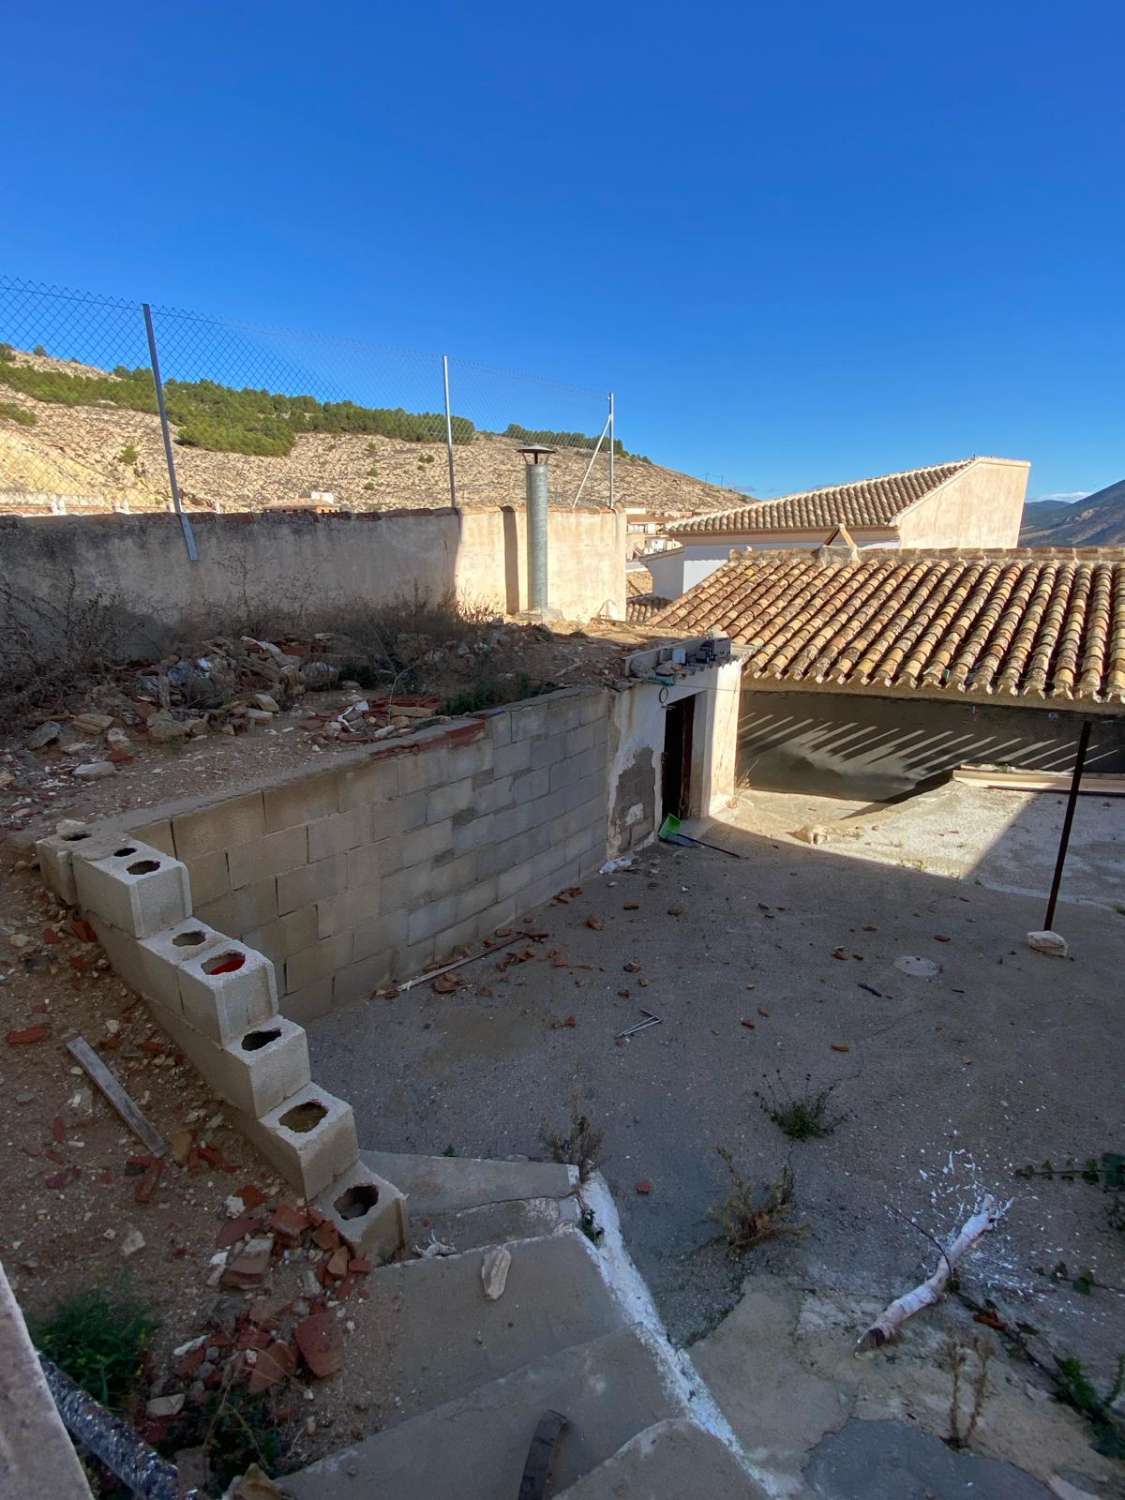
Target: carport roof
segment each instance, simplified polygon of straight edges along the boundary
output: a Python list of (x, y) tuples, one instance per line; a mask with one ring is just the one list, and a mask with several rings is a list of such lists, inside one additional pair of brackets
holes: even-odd
[(694, 634), (713, 629), (750, 648), (744, 671), (769, 687), (948, 699), (959, 698), (1055, 709), (1069, 703), (1096, 711), (1120, 713), (1125, 702), (1125, 548), (1056, 550), (928, 551), (866, 551), (856, 560), (839, 560), (824, 550), (751, 554), (727, 563), (649, 622), (656, 629)]

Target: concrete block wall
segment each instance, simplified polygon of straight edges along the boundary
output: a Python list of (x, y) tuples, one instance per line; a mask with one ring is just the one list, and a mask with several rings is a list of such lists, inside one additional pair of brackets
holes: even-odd
[(361, 1250), (389, 1256), (405, 1245), (407, 1225), (404, 1196), (361, 1164), (352, 1107), (311, 1082), (307, 1038), (301, 1026), (279, 1015), (276, 969), (268, 956), (210, 926), (193, 913), (189, 872), (184, 862), (129, 830), (103, 828), (42, 839), (37, 846), (45, 880), (62, 900), (82, 907), (115, 969), (147, 1000), (154, 1016), (228, 1106), (232, 1118), (296, 1191), (339, 1224), (344, 1237)]
[[(134, 835), (181, 861), (190, 880), (195, 919), (263, 954), (274, 965), (280, 1013), (300, 1023), (366, 998), (376, 989), (415, 975), (488, 935), (596, 869), (606, 857), (609, 693), (576, 687), (423, 730), (396, 742), (335, 753), (330, 762), (230, 795), (131, 814)], [(40, 857), (57, 862), (61, 856), (47, 849)]]

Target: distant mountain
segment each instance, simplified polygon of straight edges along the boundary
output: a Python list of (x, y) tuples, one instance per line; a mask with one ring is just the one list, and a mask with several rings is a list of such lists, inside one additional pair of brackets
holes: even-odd
[(1125, 480), (1121, 480), (1074, 503), (1055, 500), (1033, 502), (1026, 505), (1019, 539), (1021, 544), (1035, 546), (1092, 546), (1125, 545)]

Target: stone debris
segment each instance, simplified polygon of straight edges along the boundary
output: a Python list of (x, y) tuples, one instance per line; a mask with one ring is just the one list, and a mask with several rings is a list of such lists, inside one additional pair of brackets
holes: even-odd
[(42, 749), (58, 741), (62, 733), (62, 726), (54, 721), (48, 721), (42, 724), (29, 735), (26, 743), (28, 748), (32, 750)]
[(145, 1236), (136, 1228), (131, 1226), (126, 1229), (120, 1244), (120, 1253), (125, 1258), (130, 1258), (145, 1248), (146, 1244)]
[(74, 767), (72, 774), (76, 779), (89, 781), (109, 778), (117, 774), (116, 765), (110, 760), (84, 762)]
[(484, 1294), (489, 1300), (496, 1301), (503, 1295), (512, 1259), (511, 1253), (505, 1245), (497, 1245), (489, 1248), (484, 1254), (481, 1266), (481, 1277)]
[(1069, 947), (1065, 938), (1052, 930), (1029, 931), (1026, 938), (1028, 947), (1035, 951), (1051, 956), (1064, 958), (1068, 956)]

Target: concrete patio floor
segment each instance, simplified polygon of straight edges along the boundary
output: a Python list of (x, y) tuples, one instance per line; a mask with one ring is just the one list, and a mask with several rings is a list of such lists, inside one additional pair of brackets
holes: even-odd
[[(428, 986), (325, 1018), (309, 1028), (316, 1077), (353, 1102), (364, 1147), (480, 1156), (541, 1155), (540, 1124), (564, 1125), (576, 1097), (605, 1134), (603, 1169), (619, 1203), (627, 1242), (675, 1341), (688, 1344), (712, 1331), (737, 1302), (744, 1275), (766, 1275), (832, 1295), (888, 1300), (934, 1269), (937, 1240), (952, 1235), (985, 1190), (1013, 1200), (1004, 1223), (969, 1262), (963, 1282), (1043, 1331), (1052, 1348), (1078, 1354), (1097, 1382), (1107, 1381), (1123, 1340), (1125, 1300), (1117, 1291), (1076, 1292), (1069, 1281), (1080, 1269), (1121, 1288), (1121, 1238), (1106, 1227), (1104, 1195), (1088, 1184), (1015, 1178), (1013, 1169), (1049, 1158), (1057, 1165), (1120, 1149), (1125, 918), (1096, 906), (1068, 905), (1058, 924), (1072, 945), (1066, 961), (1031, 953), (1023, 935), (1041, 923), (1043, 902), (948, 878), (775, 841), (715, 822), (705, 835), (744, 856), (657, 846), (639, 855), (632, 871), (589, 881), (579, 897), (534, 913), (534, 958), (500, 970), (502, 953), (462, 970), (466, 988), (440, 996)], [(729, 1186), (716, 1146), (730, 1148), (745, 1174), (764, 1184), (792, 1167), (802, 1234), (772, 1241), (738, 1264), (728, 1259), (710, 1215)], [(831, 1086), (830, 1111), (844, 1117), (827, 1138), (790, 1142), (764, 1112), (757, 1094)], [(925, 956), (940, 966), (936, 979), (917, 979), (894, 967), (901, 955)], [(619, 1044), (614, 1034), (639, 1019), (641, 1006), (661, 1016), (661, 1024)], [(1048, 1274), (1065, 1261), (1068, 1279)]]

